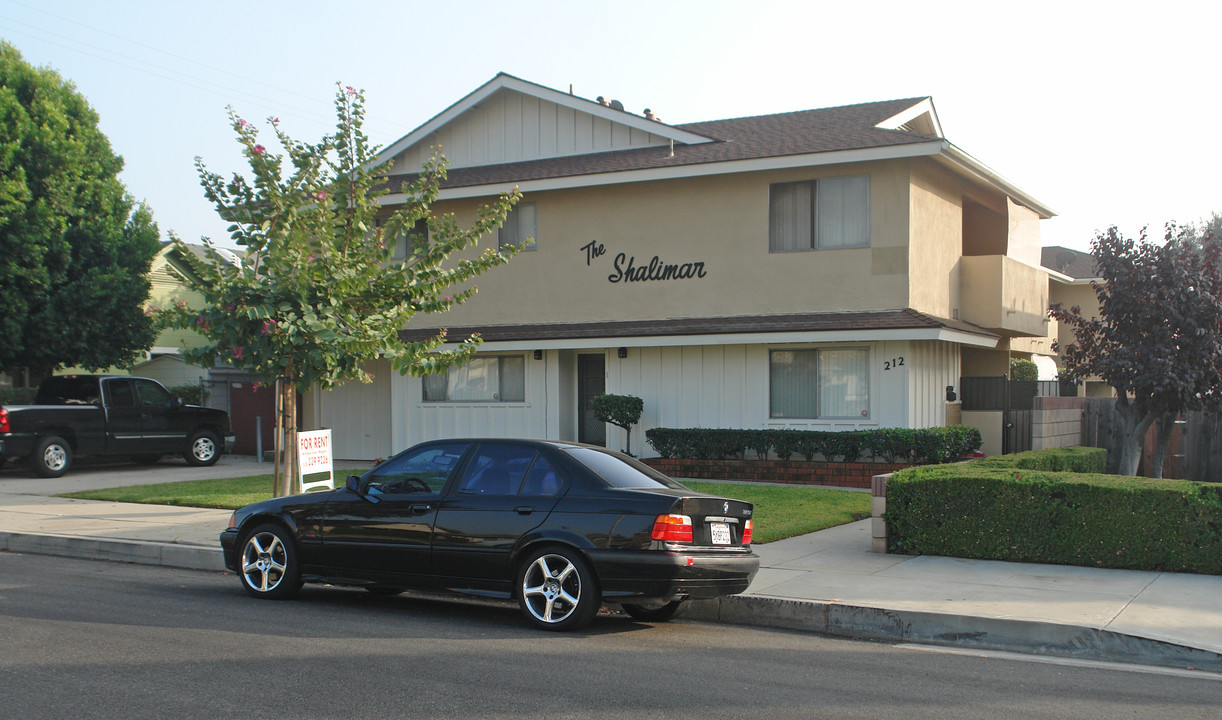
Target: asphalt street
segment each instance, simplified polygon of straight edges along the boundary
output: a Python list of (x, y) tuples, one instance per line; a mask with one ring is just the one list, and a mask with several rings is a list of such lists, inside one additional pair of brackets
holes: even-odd
[(0, 715), (15, 718), (87, 717), (96, 718), (389, 718), (745, 718), (1218, 718), (1222, 681), (1219, 675), (1141, 668), (1046, 663), (827, 638), (806, 634), (687, 622), (648, 625), (617, 616), (600, 617), (586, 633), (559, 635), (532, 630), (509, 604), (478, 604), (411, 597), (379, 598), (360, 591), (307, 586), (298, 601), (274, 602), (248, 598), (232, 575), (7, 553), (0, 557)]

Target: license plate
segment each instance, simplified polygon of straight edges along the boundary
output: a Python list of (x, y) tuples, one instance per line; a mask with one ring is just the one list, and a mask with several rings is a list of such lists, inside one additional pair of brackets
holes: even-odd
[(714, 545), (730, 545), (732, 541), (728, 524), (724, 523), (710, 523), (711, 540)]

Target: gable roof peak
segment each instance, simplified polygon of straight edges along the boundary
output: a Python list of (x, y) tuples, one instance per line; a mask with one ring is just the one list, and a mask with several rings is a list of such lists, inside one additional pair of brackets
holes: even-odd
[(507, 90), (565, 107), (660, 137), (678, 144), (692, 145), (713, 142), (712, 138), (661, 121), (656, 116), (648, 117), (627, 111), (616, 101), (601, 102), (578, 96), (570, 91), (566, 93), (501, 71), (488, 81), (403, 137), (386, 147), (380, 154), (380, 161), (391, 160), (405, 150), (417, 144), (496, 93)]

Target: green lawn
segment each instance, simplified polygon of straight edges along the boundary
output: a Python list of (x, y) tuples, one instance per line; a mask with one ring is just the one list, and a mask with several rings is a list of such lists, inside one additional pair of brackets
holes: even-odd
[[(750, 483), (714, 483), (697, 481), (685, 483), (694, 490), (738, 499), (755, 504), (754, 541), (761, 544), (846, 523), (870, 516), (870, 497), (868, 493), (816, 487), (763, 485)], [(271, 474), (237, 478), (140, 485), (65, 494), (60, 497), (139, 503), (226, 509), (233, 509), (271, 497), (273, 483)]]
[(137, 503), (225, 509), (234, 509), (272, 497), (273, 487), (273, 476), (269, 474), (237, 478), (202, 480), (128, 486), (63, 494), (59, 497)]
[(847, 523), (870, 516), (871, 497), (869, 493), (828, 488), (803, 486), (781, 486), (750, 483), (717, 483), (689, 481), (685, 485), (694, 490), (751, 502), (754, 506), (754, 542), (762, 544)]

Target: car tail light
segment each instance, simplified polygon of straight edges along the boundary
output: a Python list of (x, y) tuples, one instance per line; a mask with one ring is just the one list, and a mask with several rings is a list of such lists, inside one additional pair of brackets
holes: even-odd
[(0, 408), (0, 433), (10, 433), (11, 431), (8, 415), (8, 411), (6, 409)]
[(750, 544), (751, 542), (753, 530), (753, 521), (749, 519), (745, 521), (745, 523), (742, 535), (742, 540), (741, 544), (746, 545)]
[(658, 515), (655, 521), (651, 535), (652, 539), (667, 542), (684, 542), (691, 543), (693, 538), (692, 522), (690, 516), (674, 514)]

